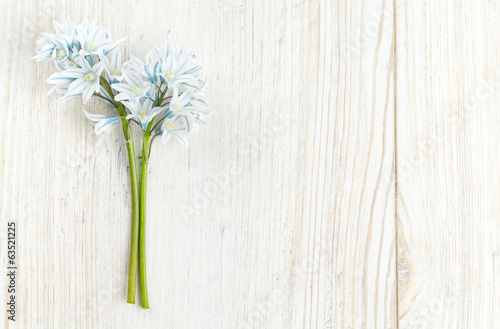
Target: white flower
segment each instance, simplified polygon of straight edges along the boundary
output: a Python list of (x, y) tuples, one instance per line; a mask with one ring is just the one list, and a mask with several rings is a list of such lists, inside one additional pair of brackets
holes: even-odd
[(35, 41), (38, 47), (34, 51), (38, 54), (31, 58), (37, 61), (50, 61), (55, 65), (57, 69), (61, 71), (67, 68), (70, 68), (75, 66), (74, 60), (78, 57), (78, 53), (75, 50), (75, 46), (73, 40), (73, 34), (68, 35), (62, 34), (55, 34), (45, 33)]
[(70, 36), (62, 35), (51, 34), (45, 33), (42, 37), (37, 39), (36, 43), (38, 47), (35, 50), (37, 55), (31, 58), (37, 61), (47, 61), (51, 60), (55, 61), (60, 62), (70, 59), (71, 54), (71, 50), (73, 47), (73, 41)]
[(192, 92), (190, 91), (184, 91), (179, 97), (177, 89), (176, 91), (175, 89), (172, 98), (170, 102), (169, 110), (176, 115), (187, 115), (190, 113), (188, 104), (191, 99)]
[(171, 116), (173, 117), (168, 117), (164, 120), (158, 133), (162, 135), (162, 142), (167, 143), (172, 137), (172, 136), (176, 138), (181, 144), (185, 146), (189, 146), (188, 137), (189, 129), (186, 120), (181, 116)]
[(194, 64), (195, 57), (191, 54), (184, 54), (179, 57), (175, 57), (172, 53), (162, 64), (161, 69), (161, 75), (167, 83), (169, 88), (174, 88), (180, 85), (191, 88), (198, 89), (199, 82), (197, 78), (197, 72), (201, 70), (202, 66)]
[(161, 62), (157, 48), (153, 48), (145, 57), (145, 62), (135, 56), (131, 56), (131, 59), (124, 64), (124, 68), (132, 75), (136, 76), (139, 78), (143, 77), (153, 84), (156, 84), (161, 81), (160, 70)]
[(149, 63), (144, 65), (139, 69), (137, 74), (144, 77), (150, 81), (153, 84), (157, 85), (157, 83), (161, 81), (161, 76), (159, 75), (161, 62), (158, 61), (156, 62)]
[(203, 115), (209, 114), (207, 102), (206, 103), (204, 94), (195, 90), (185, 90), (182, 94), (178, 95), (178, 91), (174, 90), (172, 98), (170, 102), (169, 113), (176, 115), (181, 115), (193, 118), (204, 124)]
[(79, 42), (80, 49), (79, 51), (81, 55), (102, 54), (107, 54), (113, 50), (127, 38), (123, 38), (115, 42), (112, 40), (107, 31), (103, 30), (102, 26), (96, 24), (96, 20), (89, 24), (85, 19), (81, 24), (75, 27), (76, 33), (75, 39)]
[(89, 120), (94, 124), (95, 124), (95, 133), (98, 135), (107, 132), (109, 132), (112, 127), (120, 121), (119, 117), (116, 115), (107, 116), (103, 115), (91, 114), (86, 111), (84, 111), (84, 113)]
[(127, 120), (133, 118), (137, 119), (142, 129), (146, 130), (147, 127), (150, 122), (155, 119), (156, 115), (158, 115), (161, 111), (165, 110), (165, 107), (156, 107), (154, 103), (151, 100), (147, 99), (142, 101), (138, 100), (128, 101), (122, 101), (122, 104), (126, 106), (131, 112), (126, 118)]
[(118, 101), (125, 100), (144, 99), (149, 98), (150, 94), (149, 92), (153, 85), (149, 82), (141, 79), (129, 73), (126, 69), (122, 69), (123, 82), (119, 83), (115, 83), (111, 85), (113, 89), (119, 92), (114, 98)]
[(69, 18), (66, 22), (62, 23), (54, 21), (53, 23), (57, 33), (42, 33), (41, 37), (37, 38), (36, 43), (38, 47), (34, 50), (38, 54), (32, 58), (38, 61), (43, 60), (55, 60), (59, 62), (71, 57), (71, 52), (74, 45), (74, 37), (76, 32), (74, 28), (74, 25)]
[(99, 59), (100, 58), (103, 62), (105, 66), (105, 71), (107, 79), (110, 83), (118, 83), (121, 79), (121, 71), (123, 62), (122, 57), (121, 51), (118, 47), (111, 55), (111, 59), (110, 61), (106, 55), (100, 55)]
[(85, 105), (94, 93), (98, 93), (100, 90), (100, 83), (99, 78), (104, 68), (103, 62), (98, 63), (91, 67), (87, 61), (80, 61), (81, 67), (79, 68), (69, 69), (62, 72), (62, 76), (75, 79), (69, 86), (66, 95), (60, 100), (62, 102), (70, 98), (82, 95), (82, 100)]
[(55, 65), (58, 70), (62, 71), (69, 68), (78, 67), (83, 59), (81, 57), (88, 61), (92, 66), (97, 59), (93, 55), (107, 54), (121, 44), (125, 38), (114, 42), (107, 31), (103, 30), (101, 26), (96, 25), (95, 21), (89, 24), (85, 19), (80, 25), (75, 25), (69, 18), (61, 23), (53, 21), (56, 33), (43, 33), (41, 37), (36, 40), (37, 46), (35, 50), (37, 55), (32, 58), (38, 61), (50, 61)]

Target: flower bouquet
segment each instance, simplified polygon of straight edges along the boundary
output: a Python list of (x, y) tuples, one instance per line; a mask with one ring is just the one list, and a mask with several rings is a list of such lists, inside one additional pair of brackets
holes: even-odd
[[(209, 112), (204, 92), (205, 82), (199, 77), (203, 67), (197, 63), (194, 53), (186, 50), (180, 45), (168, 42), (161, 48), (154, 48), (146, 55), (144, 61), (132, 55), (128, 61), (123, 62), (120, 46), (126, 38), (115, 41), (111, 38), (110, 33), (95, 22), (90, 23), (86, 20), (76, 26), (69, 17), (64, 23), (54, 22), (55, 33), (43, 33), (36, 41), (37, 46), (35, 60), (51, 62), (57, 70), (46, 80), (53, 85), (48, 94), (55, 92), (63, 95), (59, 102), (63, 102), (71, 98), (80, 97), (84, 105), (93, 97), (101, 100), (113, 108), (113, 114), (107, 115), (84, 112), (89, 121), (95, 125), (95, 134), (107, 133), (114, 125), (121, 124), (128, 154), (132, 202), (132, 218), (127, 303), (135, 303), (137, 273), (138, 271), (143, 308), (149, 308), (146, 274), (146, 252), (145, 248), (146, 226), (146, 201), (148, 165), (153, 141), (159, 136), (164, 144), (173, 138), (188, 147), (188, 134), (205, 122), (204, 118)], [(140, 130), (142, 139), (141, 177), (139, 182), (136, 155), (132, 131), (133, 127)]]

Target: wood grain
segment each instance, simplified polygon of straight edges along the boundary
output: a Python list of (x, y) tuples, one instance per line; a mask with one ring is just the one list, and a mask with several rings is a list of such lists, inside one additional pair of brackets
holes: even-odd
[(498, 29), (500, 9), (496, 1), (397, 1), (396, 45), (397, 65), (396, 91), (397, 99), (397, 182), (399, 317), (399, 328), (498, 328), (500, 324), (500, 292), (498, 288), (499, 263), (498, 259), (500, 226), (498, 201), (500, 197), (498, 168), (500, 119), (498, 90), (500, 86), (498, 61), (500, 48)]
[[(393, 0), (347, 1), (305, 0), (91, 1), (50, 0), (46, 1), (2, 1), (0, 6), (1, 102), (4, 114), (0, 122), (1, 154), (1, 232), (5, 232), (8, 219), (18, 221), (18, 322), (1, 321), (6, 328), (289, 328), (397, 328), (395, 228), (394, 6)], [(50, 65), (31, 62), (36, 35), (52, 29), (52, 20), (63, 20), (69, 15), (75, 20), (95, 18), (118, 38), (126, 35), (125, 53), (143, 56), (150, 47), (171, 40), (195, 48), (209, 75), (209, 95), (214, 114), (209, 125), (193, 135), (189, 150), (175, 144), (153, 146), (149, 175), (147, 260), (151, 310), (125, 304), (130, 222), (130, 198), (126, 152), (119, 130), (99, 139), (81, 113), (81, 103), (77, 99), (55, 105), (56, 97), (45, 97)], [(0, 244), (1, 266), (5, 268), (6, 252), (3, 240)], [(105, 112), (96, 101), (88, 106), (89, 110)], [(480, 174), (471, 161), (469, 172)], [(4, 304), (6, 295), (1, 291), (0, 302)]]

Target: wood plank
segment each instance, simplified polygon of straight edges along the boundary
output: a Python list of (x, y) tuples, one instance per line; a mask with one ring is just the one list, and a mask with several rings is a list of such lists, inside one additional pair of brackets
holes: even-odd
[(399, 296), (399, 328), (498, 328), (500, 324), (499, 314), (500, 292), (498, 286), (499, 264), (498, 260), (500, 227), (498, 203), (500, 192), (497, 187), (499, 180), (496, 168), (500, 154), (498, 147), (500, 124), (499, 74), (498, 59), (500, 48), (498, 40), (499, 8), (497, 2), (464, 0), (460, 1), (398, 1), (396, 32), (397, 46), (397, 155), (398, 161), (397, 189)]
[[(82, 2), (50, 0), (1, 2), (0, 45), (2, 58), (0, 94), (5, 113), (0, 125), (2, 172), (1, 232), (10, 218), (18, 221), (19, 269), (18, 322), (2, 322), (12, 328), (353, 328), (396, 328), (394, 145), (393, 1), (263, 0), (134, 1), (102, 0)], [(194, 134), (189, 150), (174, 144), (153, 146), (148, 185), (148, 274), (151, 310), (145, 311), (125, 303), (128, 260), (130, 198), (126, 152), (119, 130), (97, 139), (82, 114), (79, 100), (54, 105), (56, 98), (43, 95), (50, 87), (44, 82), (52, 70), (49, 65), (30, 62), (37, 34), (52, 30), (52, 19), (63, 20), (68, 14), (75, 20), (94, 17), (116, 37), (128, 36), (125, 51), (142, 57), (151, 47), (172, 39), (194, 49), (208, 70), (210, 103), (215, 111), (210, 124)], [(0, 243), (2, 269), (6, 261), (5, 245)], [(97, 110), (97, 103), (90, 103), (89, 110)]]

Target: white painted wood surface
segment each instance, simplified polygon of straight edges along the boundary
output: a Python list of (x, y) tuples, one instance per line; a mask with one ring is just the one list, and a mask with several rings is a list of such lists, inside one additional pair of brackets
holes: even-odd
[[(342, 1), (319, 0), (111, 1), (4, 1), (0, 4), (0, 101), (3, 115), (0, 124), (1, 175), (0, 264), (3, 272), (7, 265), (5, 236), (9, 219), (18, 222), (18, 267), (17, 322), (8, 322), (3, 311), (0, 327), (13, 328), (343, 328), (496, 328), (500, 323), (498, 308), (500, 296), (495, 279), (499, 273), (498, 240), (497, 174), (499, 113), (496, 91), (500, 82), (497, 62), (499, 5), (491, 1), (428, 1), (372, 0)], [(196, 49), (198, 58), (206, 65), (213, 116), (210, 123), (192, 136), (189, 150), (175, 144), (154, 144), (150, 166), (148, 194), (148, 276), (151, 310), (125, 304), (130, 226), (130, 198), (126, 152), (119, 129), (99, 139), (83, 116), (79, 100), (55, 105), (56, 97), (44, 97), (49, 87), (44, 81), (54, 69), (31, 61), (36, 35), (52, 29), (52, 20), (74, 19), (95, 18), (117, 37), (128, 36), (124, 52), (140, 56), (168, 39)], [(6, 303), (4, 278), (0, 303)], [(91, 103), (88, 108), (98, 111), (101, 104)]]
[(500, 197), (498, 168), (500, 119), (499, 76), (500, 44), (498, 34), (500, 9), (498, 1), (398, 1), (396, 30), (397, 76), (397, 180), (399, 312), (399, 328), (500, 328), (499, 253), (500, 223), (498, 201)]

